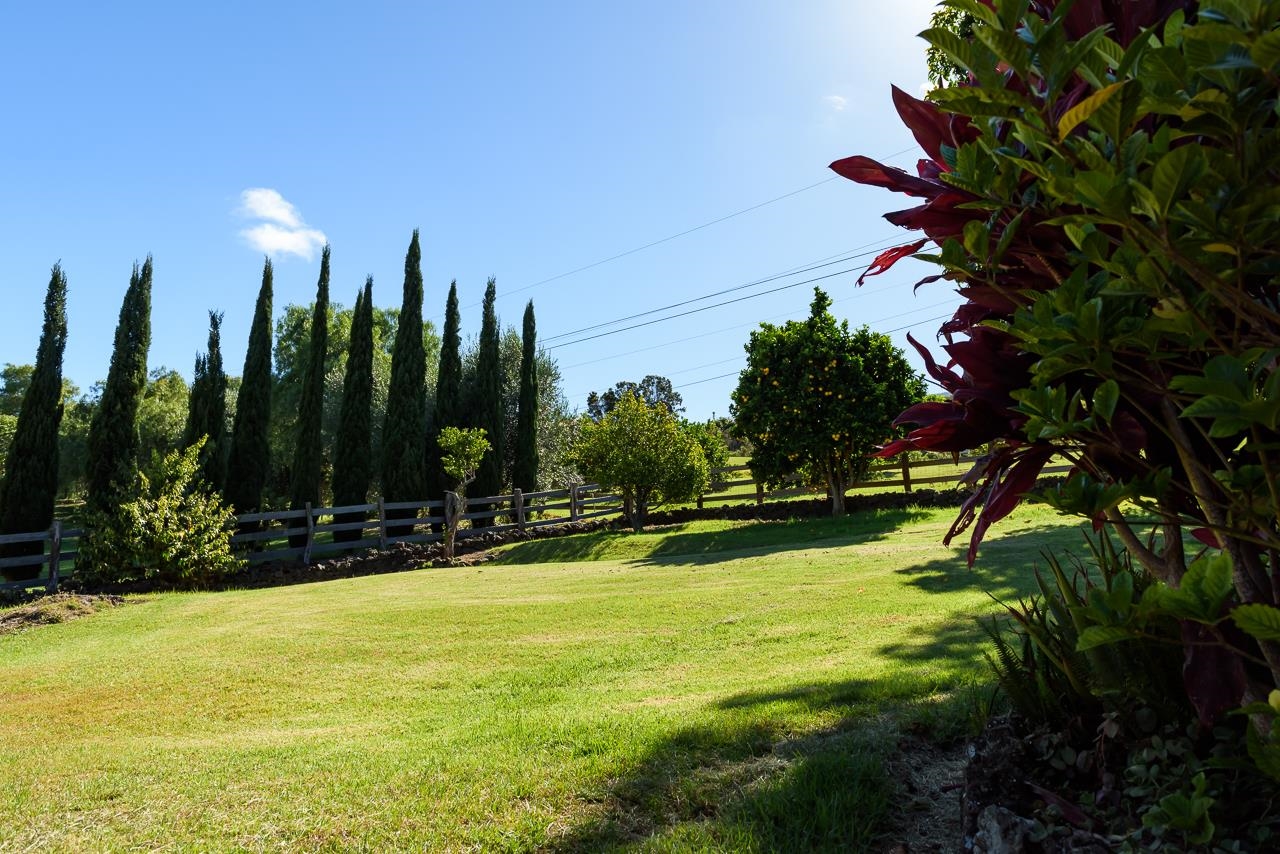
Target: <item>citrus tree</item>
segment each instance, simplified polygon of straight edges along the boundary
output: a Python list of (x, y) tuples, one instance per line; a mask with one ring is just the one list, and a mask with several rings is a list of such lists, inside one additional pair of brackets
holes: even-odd
[(580, 431), (573, 449), (573, 457), (582, 476), (619, 492), (630, 511), (630, 520), (635, 531), (642, 531), (649, 508), (667, 502), (689, 501), (696, 497), (709, 484), (709, 468), (702, 448), (695, 437), (682, 428), (678, 418), (663, 403), (647, 404), (633, 391), (626, 391), (598, 421), (584, 415), (580, 423)]
[(461, 428), (447, 426), (442, 428), (437, 439), (442, 466), (446, 474), (453, 482), (453, 490), (445, 492), (445, 534), (444, 545), (446, 558), (453, 558), (457, 530), (460, 522), (466, 486), (475, 480), (481, 462), (491, 446), (483, 428)]
[(851, 331), (846, 321), (838, 323), (828, 310), (831, 300), (817, 287), (809, 318), (804, 321), (790, 321), (780, 326), (765, 323), (752, 333), (746, 349), (748, 359), (731, 402), (735, 435), (750, 441), (753, 448), (750, 464), (754, 477), (773, 485), (798, 478), (813, 485), (825, 485), (830, 491), (833, 516), (844, 515), (844, 495), (849, 485), (865, 476), (869, 456), (891, 437), (895, 415), (924, 395), (924, 383), (887, 336), (864, 327)]

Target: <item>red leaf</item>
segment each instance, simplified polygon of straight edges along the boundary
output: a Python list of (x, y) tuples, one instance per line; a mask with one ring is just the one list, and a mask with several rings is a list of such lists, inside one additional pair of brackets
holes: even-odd
[(861, 285), (866, 277), (880, 274), (888, 270), (898, 261), (919, 251), (927, 241), (922, 239), (914, 243), (892, 248), (878, 255), (869, 267), (857, 280), (857, 284)]
[(1202, 725), (1208, 727), (1217, 722), (1225, 712), (1241, 705), (1246, 682), (1242, 661), (1236, 651), (1218, 644), (1210, 627), (1194, 621), (1181, 621), (1181, 632), (1184, 650), (1183, 678), (1188, 697), (1195, 708)]
[(944, 170), (941, 148), (945, 137), (949, 137), (947, 117), (933, 104), (913, 97), (897, 87), (892, 86), (892, 98), (899, 114), (921, 147)]
[(1214, 548), (1222, 548), (1221, 542), (1217, 535), (1211, 529), (1205, 528), (1196, 528), (1191, 531), (1192, 536), (1205, 545)]
[(990, 487), (986, 492), (983, 508), (974, 527), (967, 555), (968, 564), (972, 567), (979, 546), (990, 526), (1009, 515), (1035, 483), (1041, 471), (1055, 452), (1052, 447), (1038, 444), (1019, 448), (1008, 449), (994, 458), (988, 471), (991, 475)]
[(863, 156), (855, 156), (835, 161), (830, 164), (830, 168), (841, 176), (858, 183), (881, 187), (923, 198), (933, 198), (946, 192), (950, 189), (945, 185), (913, 176), (903, 170), (885, 166), (874, 160)]

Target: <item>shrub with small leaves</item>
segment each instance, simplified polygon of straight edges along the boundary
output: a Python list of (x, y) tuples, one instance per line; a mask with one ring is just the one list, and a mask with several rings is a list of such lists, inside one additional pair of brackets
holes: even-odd
[(160, 456), (154, 453), (148, 466), (137, 473), (125, 500), (106, 511), (94, 512), (85, 519), (86, 534), (80, 543), (78, 576), (92, 585), (143, 581), (174, 588), (203, 588), (243, 565), (232, 553), (229, 541), (235, 525), (235, 514), (199, 479), (200, 463), (199, 455), (204, 439), (185, 449)]

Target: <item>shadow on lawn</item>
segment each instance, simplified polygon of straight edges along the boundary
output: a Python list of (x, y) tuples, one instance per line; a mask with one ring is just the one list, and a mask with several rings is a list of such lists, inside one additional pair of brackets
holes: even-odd
[[(893, 801), (898, 785), (885, 763), (897, 747), (896, 732), (922, 732), (944, 741), (965, 734), (977, 695), (966, 695), (963, 684), (986, 644), (975, 618), (961, 614), (943, 615), (906, 642), (886, 644), (878, 652), (904, 665), (886, 679), (803, 683), (775, 690), (742, 693), (719, 701), (714, 724), (682, 729), (656, 748), (594, 798), (585, 818), (544, 846), (552, 852), (580, 852), (651, 847), (664, 850), (865, 851), (884, 841), (877, 836), (895, 823)], [(1005, 600), (1030, 593), (1034, 586), (1033, 568), (1045, 564), (1040, 551), (1082, 550), (1079, 530), (1046, 525), (1012, 528), (985, 544), (974, 569), (967, 568), (963, 553), (898, 569), (910, 584), (928, 592), (988, 591)], [(798, 711), (835, 711), (839, 721), (821, 733), (796, 737), (788, 725)], [(848, 530), (831, 543), (863, 542), (884, 537), (877, 532)], [(741, 534), (735, 531), (687, 536), (711, 548), (720, 537)], [(955, 696), (938, 695), (940, 684), (956, 687)], [(792, 549), (814, 545), (813, 541), (784, 545)], [(887, 728), (881, 721), (887, 711), (894, 724)], [(882, 516), (877, 525), (892, 532)]]
[[(803, 685), (785, 691), (743, 694), (719, 702), (716, 724), (679, 730), (593, 800), (588, 817), (541, 847), (553, 852), (589, 852), (629, 849), (647, 842), (662, 850), (864, 851), (872, 844), (889, 808), (891, 785), (882, 765), (884, 745), (865, 729), (867, 699), (882, 692), (873, 683), (854, 681)], [(807, 709), (835, 709), (845, 712), (838, 724), (819, 734), (797, 738), (789, 732), (787, 707), (798, 704)]]
[(840, 519), (799, 519), (782, 522), (759, 522), (724, 530), (670, 534), (662, 539), (642, 562), (662, 565), (703, 564), (738, 559), (747, 555), (769, 554), (816, 548), (833, 548), (890, 539), (904, 524), (929, 516), (930, 511), (914, 508), (907, 508), (848, 515)]
[(968, 566), (963, 551), (924, 563), (909, 565), (895, 571), (896, 575), (909, 577), (908, 584), (929, 593), (950, 593), (968, 590), (978, 590), (1002, 599), (1024, 595), (1035, 589), (1033, 572), (1046, 566), (1043, 553), (1047, 551), (1060, 556), (1069, 553), (1081, 554), (1086, 550), (1081, 529), (1054, 525), (1039, 525), (1013, 529), (996, 538), (988, 539), (982, 544), (973, 567)]
[(929, 511), (915, 508), (854, 513), (840, 519), (808, 518), (779, 521), (747, 522), (720, 530), (677, 532), (649, 531), (640, 536), (629, 531), (601, 531), (561, 538), (552, 538), (521, 543), (506, 550), (496, 563), (504, 565), (553, 562), (578, 562), (616, 558), (663, 565), (702, 564), (734, 559), (753, 554), (766, 554), (819, 547), (836, 547), (890, 538), (901, 525), (929, 516)]

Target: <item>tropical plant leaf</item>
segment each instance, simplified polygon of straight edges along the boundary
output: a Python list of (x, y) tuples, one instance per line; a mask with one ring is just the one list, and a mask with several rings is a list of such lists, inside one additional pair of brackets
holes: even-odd
[(1102, 626), (1095, 625), (1085, 628), (1080, 634), (1076, 650), (1082, 652), (1098, 647), (1135, 639), (1137, 635), (1132, 630), (1117, 626)]
[(1063, 114), (1058, 123), (1058, 139), (1065, 139), (1079, 124), (1083, 123), (1117, 93), (1125, 84), (1121, 81), (1110, 85), (1094, 93)]
[(1271, 641), (1280, 641), (1280, 609), (1266, 604), (1246, 604), (1236, 607), (1231, 613), (1232, 619), (1241, 630), (1258, 640)]

